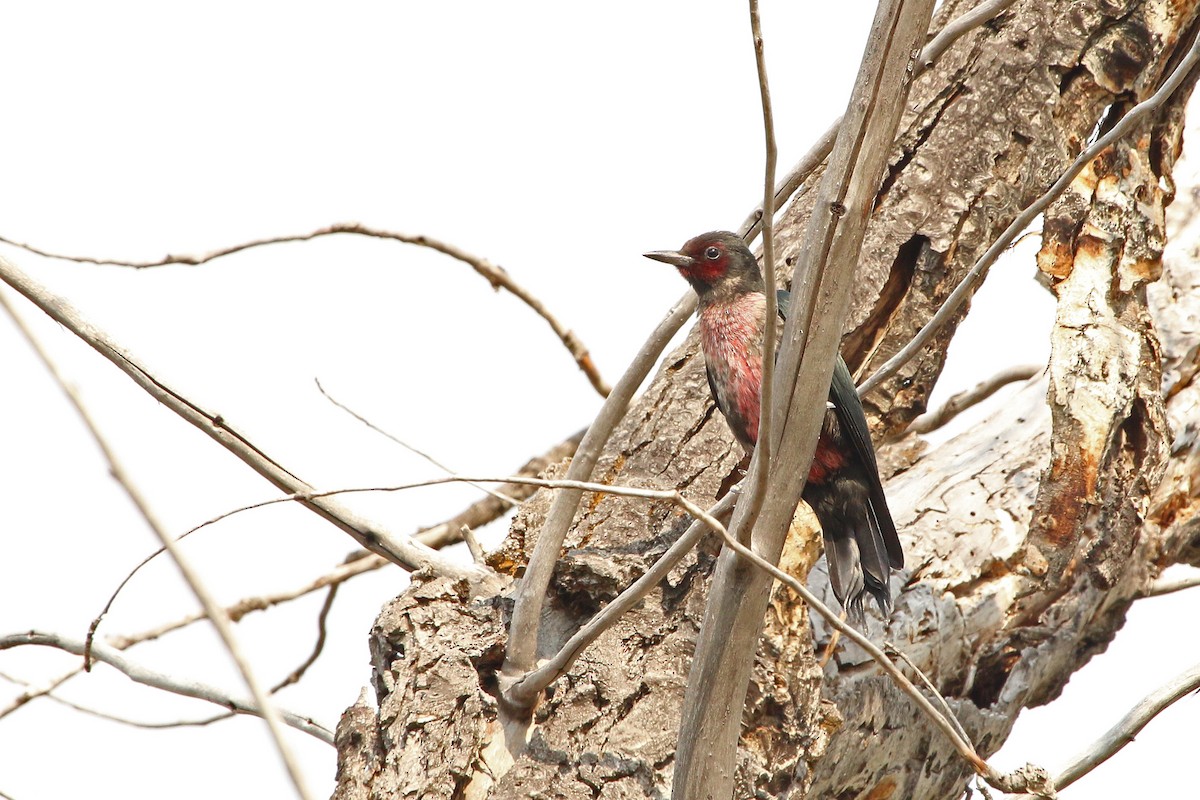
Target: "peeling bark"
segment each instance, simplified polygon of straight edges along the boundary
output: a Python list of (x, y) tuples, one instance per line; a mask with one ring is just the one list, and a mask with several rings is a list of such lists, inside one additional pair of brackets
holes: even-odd
[[(876, 618), (870, 632), (901, 647), (943, 692), (983, 754), (998, 750), (1021, 708), (1053, 700), (1070, 674), (1107, 645), (1137, 594), (1171, 562), (1200, 560), (1200, 446), (1195, 413), (1200, 402), (1200, 276), (1190, 263), (1170, 262), (1157, 284), (1183, 116), (1176, 102), (1145, 132), (1100, 157), (1048, 215), (1040, 264), (1060, 303), (1048, 376), (1030, 384), (986, 422), (934, 449), (915, 436), (897, 437), (881, 451), (892, 509), (905, 544), (908, 567), (887, 631)], [(450, 580), (422, 578), (383, 611), (371, 636), (378, 712), (357, 703), (339, 725), (339, 798), (659, 798), (668, 796), (681, 702), (717, 545), (710, 539), (682, 561), (659, 588), (599, 639), (550, 690), (527, 724), (501, 729), (493, 676), (502, 656), (509, 604), (501, 597), (472, 599)], [(1020, 4), (960, 43), (917, 82), (868, 235), (845, 353), (853, 365), (881, 364), (919, 328), (1003, 227), (1048, 186), (1085, 142), (1108, 105), (1122, 108), (1151, 93), (1196, 21), (1194, 4), (1068, 2)], [(829, 632), (786, 592), (775, 592), (744, 711), (736, 797), (931, 798), (960, 795), (970, 771), (915, 709), (855, 648), (840, 644), (823, 670), (817, 663)], [(637, 486), (678, 487), (703, 506), (725, 491), (742, 455), (720, 415), (714, 415), (694, 337), (669, 357), (608, 445), (596, 479)], [(587, 494), (552, 581), (540, 645), (547, 656), (675, 540), (690, 521), (669, 503)], [(954, 330), (946, 329), (920, 357), (866, 401), (881, 430), (895, 434), (923, 409)], [(490, 560), (498, 570), (518, 576), (550, 503), (542, 491), (524, 503), (505, 544)], [(807, 212), (805, 195), (785, 213), (778, 240), (783, 256), (794, 254)], [(785, 552), (787, 568), (805, 575), (816, 554)], [(808, 574), (813, 591), (829, 593), (822, 565)]]

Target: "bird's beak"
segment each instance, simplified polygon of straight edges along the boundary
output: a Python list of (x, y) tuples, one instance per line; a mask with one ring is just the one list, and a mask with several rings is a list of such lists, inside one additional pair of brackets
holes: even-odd
[(651, 251), (643, 254), (645, 257), (681, 268), (687, 268), (695, 264), (695, 258), (676, 251)]

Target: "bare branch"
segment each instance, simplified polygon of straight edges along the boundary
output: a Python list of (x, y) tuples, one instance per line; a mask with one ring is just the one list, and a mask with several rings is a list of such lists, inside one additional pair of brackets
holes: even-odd
[[(391, 563), (379, 556), (360, 551), (331, 571), (297, 588), (270, 594), (245, 598), (225, 608), (226, 614), (235, 622), (251, 613), (266, 610), (274, 606), (297, 599), (322, 589), (335, 587), (358, 575), (378, 569)], [(204, 618), (203, 614), (195, 614), (132, 636), (111, 637), (107, 642), (117, 649), (122, 650), (139, 643), (156, 639)]]
[[(577, 510), (581, 495), (577, 492), (563, 492), (554, 500), (516, 593), (505, 661), (501, 671), (501, 685), (517, 680), (533, 667), (544, 598), (563, 542)], [(646, 341), (604, 404), (582, 440), (567, 472), (567, 479), (582, 480), (589, 478), (611, 433), (624, 414), (633, 395), (654, 365), (665, 346), (695, 309), (697, 300), (690, 290), (671, 310)]]
[(318, 629), (318, 635), (311, 653), (301, 664), (286, 677), (270, 688), (269, 693), (273, 694), (290, 685), (297, 683), (305, 673), (316, 661), (323, 651), (327, 637), (327, 620), (338, 591), (339, 584), (329, 585), (329, 589), (318, 615), (317, 623)]
[[(235, 622), (250, 613), (266, 610), (276, 605), (293, 600), (324, 588), (335, 586), (360, 574), (377, 569), (392, 563), (379, 556), (360, 551), (332, 571), (298, 588), (267, 595), (245, 598), (225, 608), (227, 615)], [(153, 640), (207, 618), (201, 611), (134, 635), (111, 637), (106, 642), (116, 650), (123, 650), (140, 643)], [(12, 713), (32, 700), (48, 695), (64, 683), (85, 670), (80, 666), (56, 678), (45, 686), (27, 691), (0, 710), (0, 720)], [(206, 724), (220, 717), (207, 720), (201, 724)], [(93, 622), (93, 631), (98, 620)]]
[[(412, 445), (380, 427), (373, 422), (336, 399), (326, 391), (319, 379), (314, 379), (317, 389), (334, 405), (344, 411), (369, 428), (440, 469), (448, 474), (454, 474), (457, 472), (444, 464), (427, 452)], [(510, 506), (516, 505), (520, 502), (500, 492), (481, 485), (474, 487)]]
[(1133, 741), (1135, 736), (1156, 716), (1183, 696), (1200, 688), (1200, 663), (1179, 675), (1170, 682), (1148, 695), (1083, 753), (1079, 754), (1067, 768), (1055, 778), (1054, 785), (1060, 790), (1070, 785), (1121, 750), (1126, 745)]
[(959, 414), (990, 397), (1001, 388), (1015, 382), (1027, 380), (1040, 373), (1045, 369), (1044, 365), (1029, 364), (1010, 367), (979, 383), (971, 389), (960, 392), (952, 396), (937, 410), (920, 415), (910, 425), (909, 430), (914, 433), (925, 434), (944, 426)]
[[(461, 529), (464, 525), (476, 530), (496, 520), (513, 507), (511, 503), (489, 497), (480, 500), (465, 509), (454, 517), (442, 523), (423, 529), (414, 535), (417, 540), (430, 547), (437, 549), (461, 541)], [(533, 477), (543, 472), (552, 465), (573, 456), (585, 432), (579, 431), (541, 455), (530, 459), (516, 471), (516, 475), (523, 477)], [(534, 493), (538, 487), (521, 484), (505, 483), (498, 487), (497, 493), (521, 503)]]
[[(299, 497), (312, 495), (310, 486), (271, 458), (233, 428), (221, 415), (210, 413), (159, 380), (101, 331), (90, 324), (64, 299), (51, 293), (5, 259), (0, 258), (0, 277), (50, 316), (73, 332), (124, 372), (153, 397), (215, 440), (280, 489)], [(409, 569), (426, 569), (433, 573), (467, 580), (476, 591), (497, 589), (496, 576), (473, 565), (460, 565), (433, 550), (406, 537), (394, 536), (382, 526), (367, 520), (327, 498), (317, 498), (303, 503), (308, 507), (349, 534), (365, 548)]]
[[(110, 665), (136, 682), (172, 693), (207, 701), (242, 714), (261, 716), (262, 712), (257, 704), (251, 700), (232, 697), (216, 687), (203, 683), (178, 679), (137, 664), (116, 650), (100, 643), (95, 643), (92, 648), (93, 658)], [(0, 636), (0, 650), (27, 645), (36, 645), (56, 648), (77, 655), (83, 655), (84, 642), (38, 630)], [(309, 718), (282, 710), (281, 715), (285, 723), (328, 744), (333, 744), (333, 733)]]
[(1001, 253), (1053, 202), (1063, 193), (1085, 167), (1112, 144), (1138, 129), (1147, 116), (1161, 107), (1170, 97), (1200, 60), (1200, 38), (1191, 44), (1185, 57), (1153, 95), (1135, 106), (1110, 130), (1082, 152), (1047, 191), (1020, 213), (975, 263), (937, 311), (912, 339), (859, 386), (860, 397), (893, 375), (923, 348), (936, 332), (951, 319), (974, 290), (976, 283)]
[(167, 255), (160, 259), (149, 261), (126, 261), (67, 255), (46, 251), (31, 245), (0, 237), (0, 241), (40, 256), (79, 263), (146, 269), (174, 265), (198, 266), (220, 258), (254, 248), (275, 244), (308, 241), (329, 235), (346, 234), (389, 240), (429, 248), (468, 265), (496, 290), (504, 288), (544, 319), (570, 353), (597, 392), (606, 397), (611, 389), (601, 376), (587, 349), (573, 331), (566, 328), (537, 298), (515, 281), (505, 269), (483, 258), (469, 253), (453, 245), (428, 236), (381, 230), (357, 223), (337, 223), (302, 234), (257, 239), (197, 255)]
[(464, 524), (461, 528), (461, 534), (475, 563), (482, 565), (486, 563), (485, 555), (481, 546), (472, 529)]
[(0, 294), (0, 308), (4, 309), (69, 401), (91, 435), (109, 466), (109, 473), (123, 489), (151, 530), (158, 536), (164, 536), (166, 529), (123, 467), (74, 387), (66, 380), (49, 354), (4, 294)]
[(1200, 573), (1170, 579), (1162, 578), (1155, 581), (1141, 593), (1140, 597), (1144, 598), (1160, 596), (1200, 586)]
[[(774, 190), (777, 154), (773, 117), (758, 0), (749, 0), (750, 21), (762, 111), (765, 146), (764, 182), (761, 227), (763, 238), (763, 266), (765, 303), (765, 321), (762, 346), (760, 393), (760, 408), (772, 409), (776, 344), (778, 325), (774, 237)], [(761, 414), (758, 423), (757, 442), (750, 470), (751, 481), (755, 488), (748, 496), (750, 506), (746, 511), (746, 523), (740, 528), (748, 534), (752, 529), (766, 495), (772, 462), (772, 413)]]

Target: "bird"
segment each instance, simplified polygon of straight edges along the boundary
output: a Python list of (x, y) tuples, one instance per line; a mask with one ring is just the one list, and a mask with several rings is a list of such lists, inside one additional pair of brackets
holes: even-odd
[[(889, 585), (891, 570), (903, 568), (903, 552), (885, 496), (865, 415), (849, 370), (839, 354), (833, 374), (819, 440), (803, 494), (821, 526), (829, 576), (833, 592), (851, 620), (863, 625), (865, 596), (872, 596), (886, 619), (893, 608)], [(698, 294), (698, 327), (711, 396), (748, 454), (756, 446), (761, 409), (762, 351), (766, 306), (765, 286), (756, 259), (740, 235), (725, 231), (713, 231), (693, 237), (680, 250), (646, 252), (645, 257), (674, 266)], [(790, 293), (777, 291), (779, 317), (786, 319), (790, 303)]]

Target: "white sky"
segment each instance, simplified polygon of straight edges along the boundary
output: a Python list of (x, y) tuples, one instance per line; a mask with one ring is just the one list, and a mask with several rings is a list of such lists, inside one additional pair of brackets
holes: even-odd
[[(342, 220), (439, 237), (504, 266), (582, 338), (610, 382), (685, 286), (672, 271), (641, 258), (643, 250), (674, 247), (701, 230), (736, 227), (761, 195), (762, 134), (745, 4), (679, 1), (578, 7), (552, 3), (210, 3), (196, 8), (160, 3), (13, 2), (0, 9), (7, 116), (0, 158), (0, 235), (62, 252), (131, 259), (204, 251), (253, 238), (306, 231)], [(321, 397), (312, 379), (376, 423), (463, 472), (503, 474), (589, 422), (599, 400), (544, 323), (454, 260), (401, 244), (340, 237), (251, 251), (204, 266), (139, 272), (42, 260), (5, 247), (1, 252), (63, 295), (177, 389), (227, 420), (296, 473), (319, 487), (393, 484), (438, 474), (428, 464), (364, 429)], [(0, 320), (6, 376), (0, 396), (0, 481), (8, 503), (0, 549), (0, 634), (35, 627), (81, 636), (120, 578), (155, 546), (56, 387), (4, 318)], [(94, 719), (42, 700), (0, 721), (0, 791), (18, 800), (78, 797), (82, 780), (99, 797), (288, 796), (288, 783), (258, 720), (244, 718), (205, 728), (142, 730)], [(40, 314), (21, 305), (29, 321), (83, 396), (131, 474), (175, 533), (238, 505), (274, 497), (272, 489)], [(1060, 704), (1024, 717), (1002, 763), (1061, 764), (1135, 699), (1200, 657), (1196, 638), (1177, 636), (1199, 610), (1194, 597), (1139, 603), (1113, 649), (1073, 680)], [(764, 0), (764, 23), (783, 167), (791, 164), (842, 109), (869, 21), (871, 3), (813, 4)], [(302, 509), (275, 506), (235, 517), (191, 538), (187, 551), (223, 601), (298, 585), (326, 571), (354, 547), (350, 540)], [(1004, 364), (1043, 359), (1050, 298), (1031, 284), (1033, 247), (1027, 246), (988, 282), (964, 331), (939, 396), (972, 384)], [(407, 580), (399, 570), (384, 570), (344, 586), (333, 611), (325, 653), (302, 684), (282, 692), (281, 703), (331, 726), (369, 680), (366, 635), (378, 610)], [(1189, 697), (1115, 762), (1062, 795), (1067, 799), (1166, 794), (1185, 785), (1184, 724), (1200, 710)], [(238, 634), (265, 683), (279, 679), (308, 655), (321, 598), (316, 596), (241, 623)], [(146, 689), (102, 667), (60, 693), (90, 707), (147, 721), (207, 717), (210, 706)], [(195, 609), (170, 565), (161, 559), (133, 580), (101, 631), (132, 633)], [(157, 668), (244, 691), (212, 634), (199, 626), (130, 652)], [(352, 501), (400, 533), (446, 518), (478, 496), (465, 486)], [(63, 653), (26, 649), (0, 654), (0, 673), (39, 683), (76, 663)], [(317, 797), (333, 789), (334, 751), (300, 734), (290, 734)], [(1013, 293), (1030, 320), (1022, 336), (1010, 335)], [(0, 679), (0, 707), (22, 690)]]

